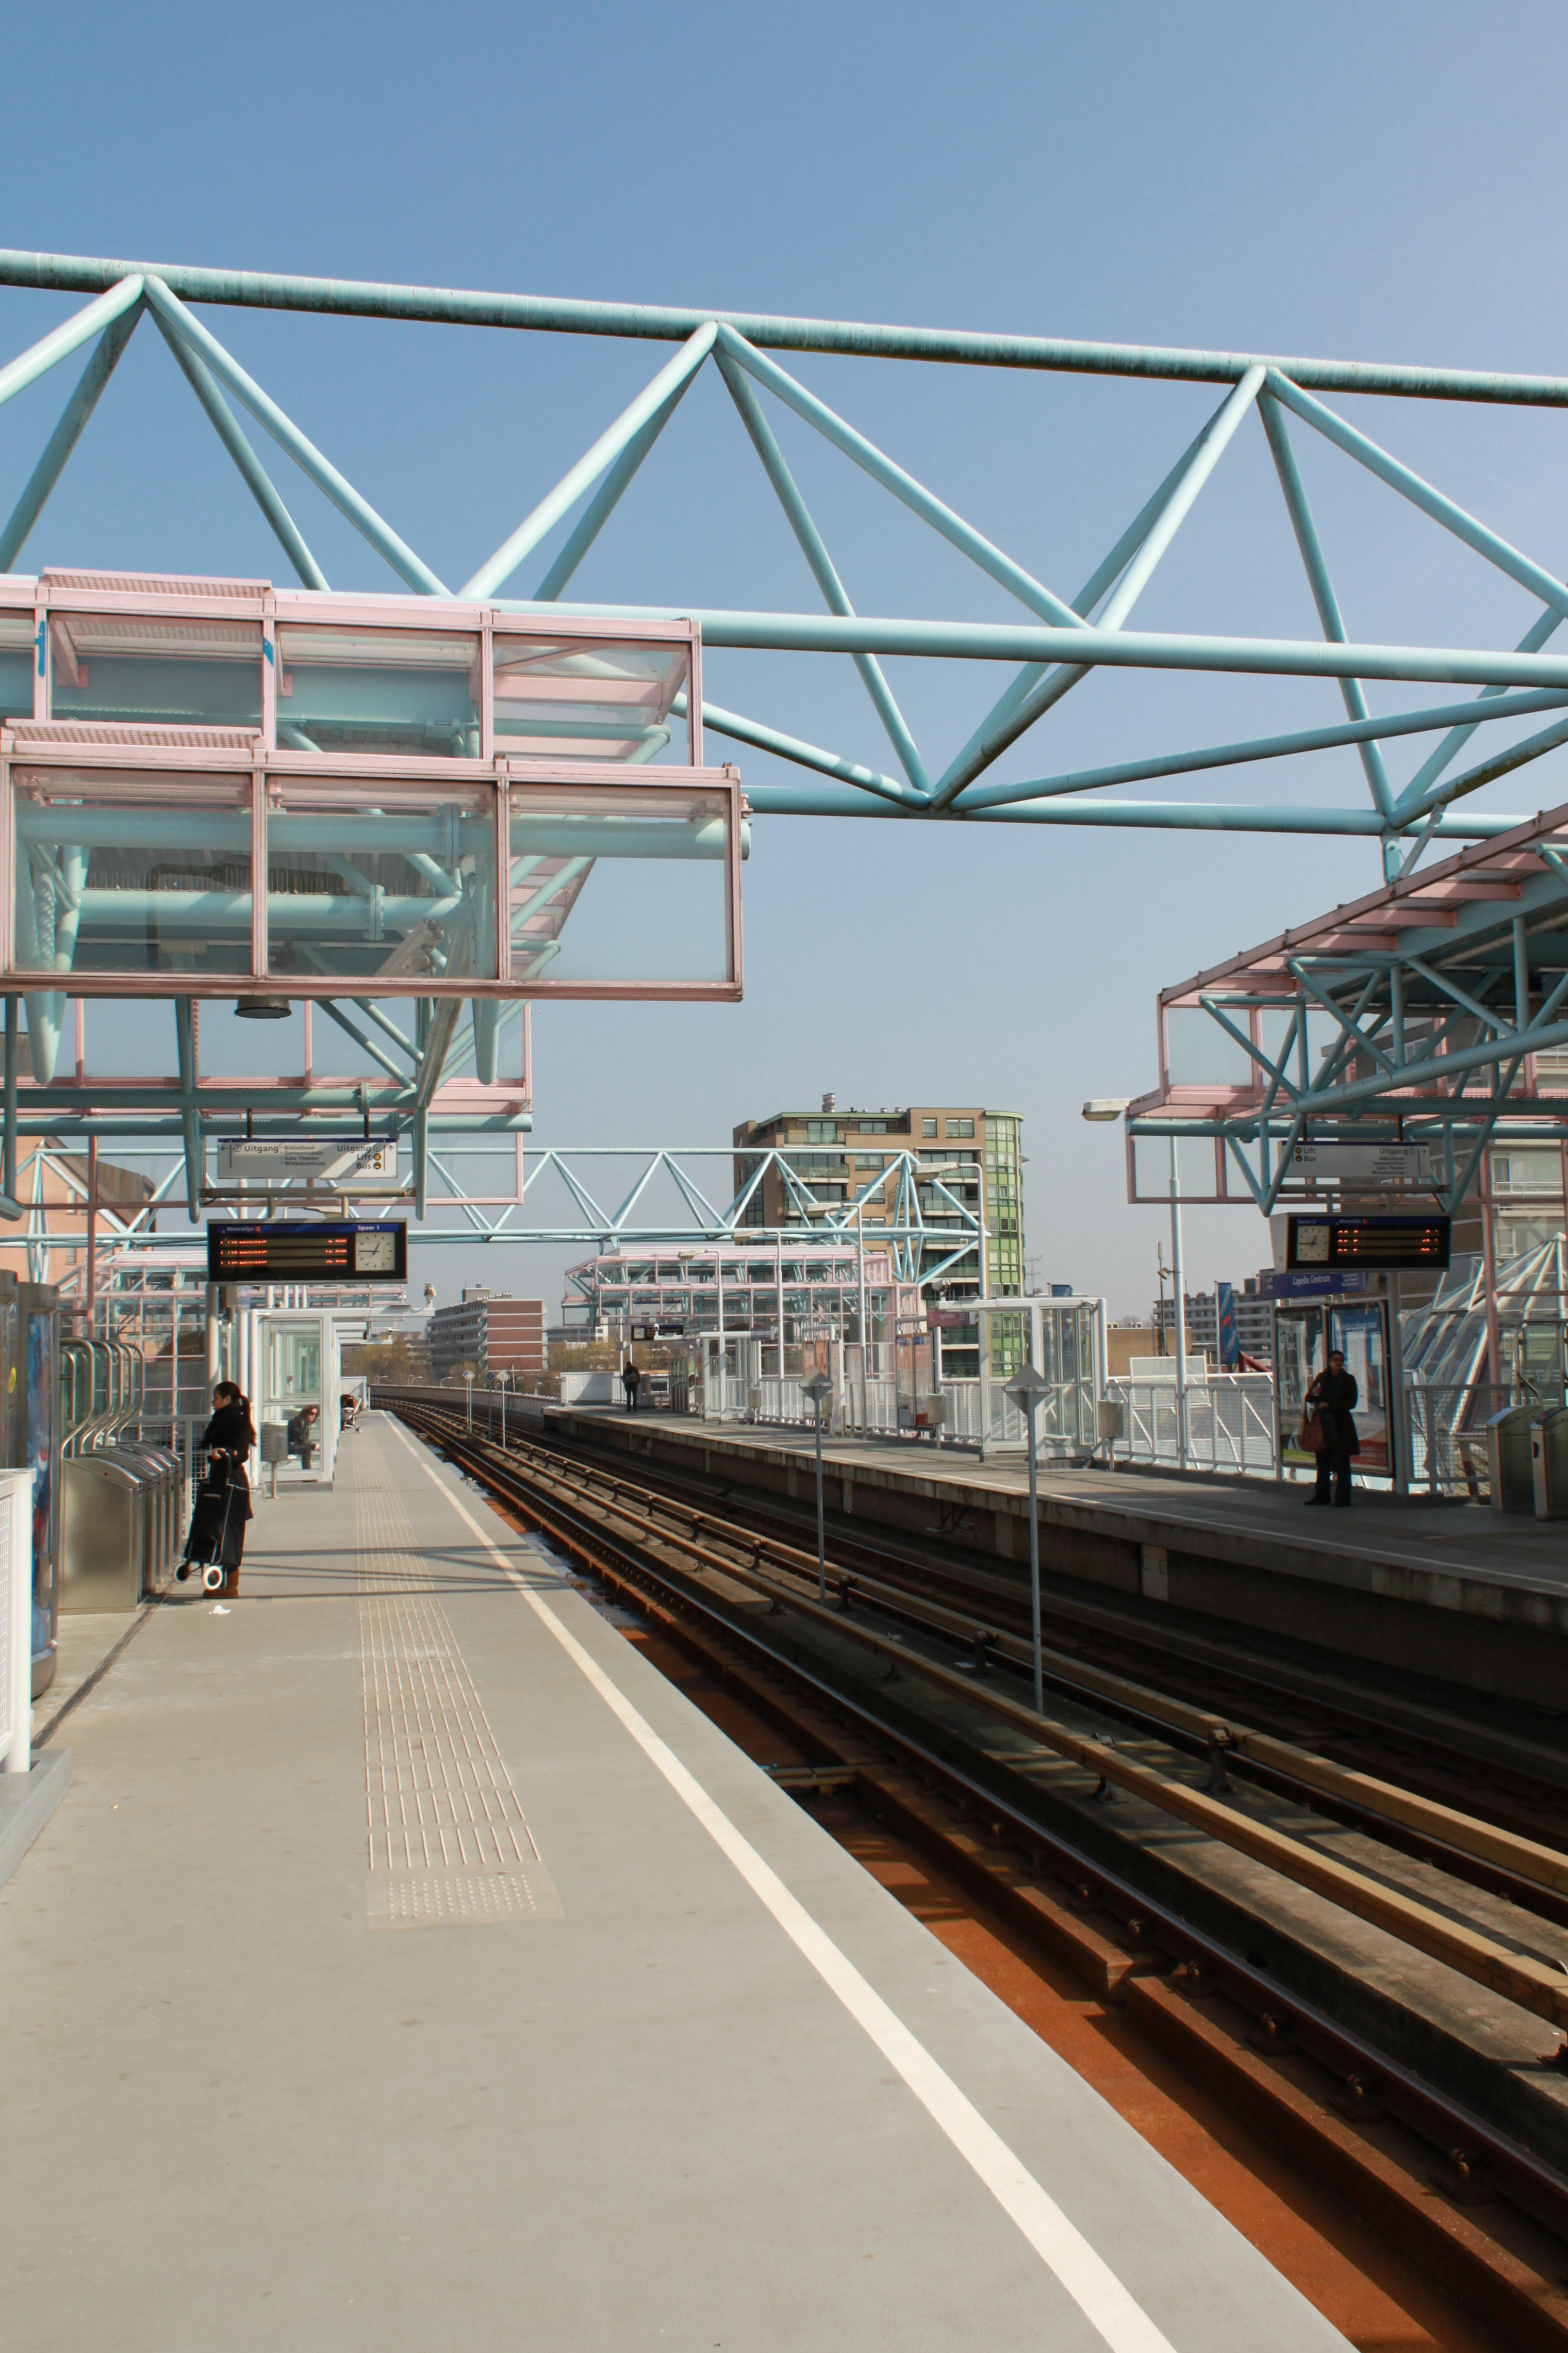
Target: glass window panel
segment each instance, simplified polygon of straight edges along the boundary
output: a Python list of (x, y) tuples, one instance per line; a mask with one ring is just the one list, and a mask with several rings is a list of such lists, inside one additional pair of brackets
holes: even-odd
[(723, 982), (730, 975), (725, 898), (728, 795), (668, 786), (631, 788), (513, 786), (511, 804), (508, 933), (513, 981), (587, 982)]
[(250, 780), (25, 767), (14, 768), (16, 835), (16, 961), (20, 970), (216, 973), (248, 973), (251, 967)]
[(34, 644), (34, 617), (30, 611), (0, 612), (0, 717), (31, 717), (33, 710)]
[(281, 748), (429, 756), (480, 756), (479, 638), (470, 633), (358, 629), (288, 623), (279, 626), (278, 743)]
[(262, 716), (262, 629), (259, 620), (153, 615), (50, 613), (49, 630), (51, 715), (159, 725), (220, 725), (260, 727)]
[(686, 717), (671, 707), (686, 692), (689, 649), (682, 642), (551, 641), (497, 634), (494, 644), (494, 721), (497, 748), (520, 755), (679, 765), (691, 760)]
[(447, 792), (372, 780), (353, 782), (280, 777), (274, 774), (268, 781), (268, 968), (272, 973), (445, 979), (494, 976), (495, 804), (488, 786)]

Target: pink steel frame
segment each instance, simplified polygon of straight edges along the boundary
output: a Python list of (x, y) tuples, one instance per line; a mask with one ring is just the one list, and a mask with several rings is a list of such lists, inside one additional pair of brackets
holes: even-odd
[[(58, 572), (0, 582), (0, 611), (28, 611), (35, 626), (34, 718), (0, 726), (0, 973), (16, 989), (114, 998), (224, 997), (279, 989), (279, 976), (267, 968), (266, 892), (253, 891), (252, 970), (249, 976), (26, 971), (16, 965), (13, 763), (20, 756), (28, 766), (249, 778), (253, 875), (265, 874), (268, 780), (490, 789), (495, 796), (499, 880), (508, 873), (510, 798), (514, 787), (561, 786), (603, 790), (610, 812), (619, 791), (694, 787), (721, 797), (725, 810), (725, 974), (720, 981), (580, 981), (510, 978), (506, 890), (497, 889), (497, 978), (288, 975), (287, 994), (296, 1000), (358, 996), (463, 998), (738, 1001), (743, 992), (741, 866), (742, 821), (748, 811), (736, 768), (700, 766), (700, 725), (689, 719), (689, 761), (671, 767), (563, 759), (532, 760), (495, 745), (492, 638), (678, 645), (687, 650), (689, 712), (701, 711), (700, 637), (695, 622), (669, 620), (620, 624), (564, 615), (531, 626), (488, 607), (437, 598), (331, 595), (273, 589), (265, 582)], [(479, 759), (309, 753), (276, 745), (277, 628), (280, 621), (371, 629), (475, 634), (480, 641), (481, 751)], [(141, 727), (50, 718), (44, 646), (51, 607), (59, 612), (234, 618), (237, 609), (255, 612), (264, 633), (262, 729)]]

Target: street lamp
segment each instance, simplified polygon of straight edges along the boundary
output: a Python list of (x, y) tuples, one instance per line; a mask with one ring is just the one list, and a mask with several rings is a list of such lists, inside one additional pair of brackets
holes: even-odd
[(823, 1410), (826, 1401), (832, 1397), (834, 1385), (829, 1375), (820, 1371), (803, 1383), (803, 1394), (812, 1401), (816, 1416), (816, 1469), (819, 1585), (819, 1600), (826, 1605), (826, 1564), (823, 1452), (822, 1449)]
[(468, 1432), (472, 1433), (472, 1395), (475, 1374), (471, 1369), (466, 1369), (464, 1373), (466, 1391), (467, 1422)]
[(1036, 1434), (1036, 1416), (1040, 1399), (1048, 1393), (1050, 1386), (1027, 1359), (1017, 1373), (1005, 1386), (1005, 1394), (1013, 1398), (1026, 1414), (1027, 1423), (1031, 1607), (1032, 1614), (1035, 1705), (1037, 1714), (1043, 1714), (1043, 1684), (1037, 1509), (1037, 1472)]
[(500, 1443), (503, 1450), (506, 1446), (506, 1398), (510, 1378), (510, 1369), (502, 1367), (497, 1376), (500, 1395)]

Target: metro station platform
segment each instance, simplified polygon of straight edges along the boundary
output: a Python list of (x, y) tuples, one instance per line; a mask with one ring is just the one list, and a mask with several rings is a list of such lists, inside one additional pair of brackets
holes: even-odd
[(1307, 2353), (1344, 2341), (1117, 2115), (649, 1663), (535, 1541), (518, 1535), (397, 1423), (372, 1415), (340, 1450), (335, 1487), (260, 1505), (237, 1599), (157, 1607), (69, 1715), (74, 1788), (0, 1894), (1, 2073), (8, 2090), (0, 2188), (10, 2250), (0, 2329), (16, 2352), (269, 2348), (790, 2348), (1050, 2347), (1061, 2353)]
[[(1499, 1514), (1484, 1504), (1435, 1503), (1358, 1488), (1349, 1511), (1305, 1509), (1309, 1483), (1042, 1463), (1037, 1472), (1044, 1571), (1264, 1632), (1349, 1651), (1361, 1659), (1554, 1710), (1568, 1695), (1568, 1523)], [(1027, 1464), (1022, 1460), (983, 1462), (975, 1453), (919, 1439), (826, 1438), (827, 1508), (876, 1531), (959, 1542), (1016, 1563), (1028, 1560)], [(814, 1435), (808, 1428), (709, 1422), (667, 1413), (578, 1407), (548, 1409), (531, 1428), (597, 1434), (597, 1442), (654, 1455), (669, 1465), (801, 1502), (814, 1496)]]

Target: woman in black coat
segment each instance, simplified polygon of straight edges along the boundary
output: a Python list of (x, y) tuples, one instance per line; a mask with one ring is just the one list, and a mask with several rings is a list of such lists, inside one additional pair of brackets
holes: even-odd
[(1330, 1355), (1327, 1368), (1310, 1385), (1304, 1404), (1307, 1413), (1315, 1410), (1322, 1427), (1324, 1444), (1316, 1456), (1316, 1486), (1308, 1504), (1351, 1504), (1351, 1459), (1361, 1449), (1352, 1413), (1359, 1402), (1358, 1383), (1346, 1370), (1343, 1353), (1336, 1350)]
[(215, 1389), (215, 1411), (198, 1442), (199, 1450), (209, 1456), (208, 1469), (199, 1485), (183, 1559), (175, 1574), (184, 1582), (194, 1567), (203, 1567), (206, 1589), (237, 1594), (247, 1525), (252, 1515), (246, 1461), (257, 1443), (247, 1402), (236, 1384), (225, 1382)]

